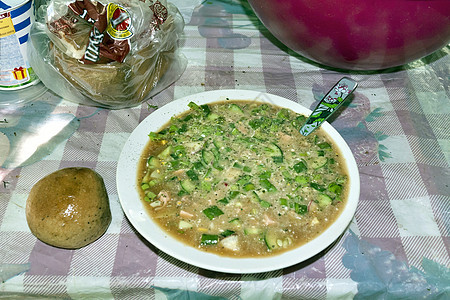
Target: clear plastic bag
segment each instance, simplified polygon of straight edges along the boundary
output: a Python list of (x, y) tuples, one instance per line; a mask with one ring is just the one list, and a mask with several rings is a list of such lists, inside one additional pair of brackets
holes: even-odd
[(175, 6), (164, 0), (103, 0), (99, 2), (92, 0), (51, 0), (37, 9), (35, 22), (32, 27), (30, 35), (31, 45), (28, 52), (30, 63), (42, 82), (51, 90), (66, 100), (86, 105), (117, 109), (135, 106), (148, 100), (178, 79), (186, 68), (186, 58), (180, 53), (178, 44), (184, 28), (183, 18)]

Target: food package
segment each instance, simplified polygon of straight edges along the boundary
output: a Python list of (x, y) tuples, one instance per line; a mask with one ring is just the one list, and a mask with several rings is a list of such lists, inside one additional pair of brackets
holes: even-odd
[(65, 99), (79, 104), (117, 109), (135, 106), (150, 99), (178, 79), (186, 68), (186, 59), (179, 51), (179, 41), (183, 33), (184, 21), (176, 6), (164, 0), (68, 0), (49, 0), (36, 10), (36, 20), (32, 27), (30, 35), (31, 45), (29, 49), (30, 63), (42, 82), (51, 90)]

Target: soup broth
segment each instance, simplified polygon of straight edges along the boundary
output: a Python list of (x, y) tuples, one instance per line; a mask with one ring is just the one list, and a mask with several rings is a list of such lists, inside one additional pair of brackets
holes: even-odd
[(152, 219), (170, 235), (195, 248), (225, 256), (238, 257), (252, 257), (278, 254), (306, 243), (316, 237), (333, 223), (345, 206), (349, 182), (345, 164), (339, 152), (322, 130), (318, 129), (306, 137), (300, 134), (299, 130), (306, 117), (287, 109), (264, 103), (232, 100), (206, 105), (189, 104), (190, 111), (175, 117), (158, 132), (149, 132), (149, 141), (142, 155), (138, 172), (138, 189)]

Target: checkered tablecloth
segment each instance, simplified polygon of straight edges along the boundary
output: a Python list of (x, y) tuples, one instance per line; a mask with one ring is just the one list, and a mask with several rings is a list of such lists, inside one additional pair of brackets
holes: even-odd
[[(302, 58), (273, 40), (243, 1), (207, 1), (195, 9), (185, 31), (182, 48), (189, 62), (186, 70), (177, 82), (156, 96), (152, 101), (131, 109), (109, 110), (83, 106), (67, 102), (49, 92), (30, 103), (13, 108), (0, 108), (0, 252), (0, 298), (32, 296), (65, 298), (108, 299), (293, 299), (357, 298), (394, 299), (398, 297), (440, 299), (450, 297), (450, 174), (450, 47), (446, 47), (430, 56), (400, 68), (383, 72), (355, 72), (345, 73), (323, 68)], [(143, 239), (133, 228), (124, 215), (118, 200), (115, 178), (117, 162), (122, 146), (134, 128), (157, 108), (177, 98), (207, 90), (224, 89), (246, 89), (272, 93), (313, 108), (332, 85), (345, 75), (355, 79), (359, 84), (353, 99), (332, 123), (348, 143), (356, 158), (360, 172), (361, 192), (358, 208), (349, 228), (333, 246), (309, 260), (285, 269), (260, 274), (232, 275), (203, 270), (168, 256)], [(104, 179), (110, 200), (113, 220), (105, 235), (95, 242), (79, 250), (57, 249), (42, 243), (31, 234), (25, 218), (25, 205), (30, 188), (44, 176), (63, 167), (82, 166), (95, 169)]]

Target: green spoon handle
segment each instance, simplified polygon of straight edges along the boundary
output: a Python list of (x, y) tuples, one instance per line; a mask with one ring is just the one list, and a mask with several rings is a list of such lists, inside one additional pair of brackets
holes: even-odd
[(317, 128), (331, 116), (343, 103), (348, 96), (355, 90), (357, 86), (357, 82), (347, 77), (343, 77), (324, 97), (319, 103), (300, 130), (300, 133), (305, 136), (309, 135), (312, 132)]

